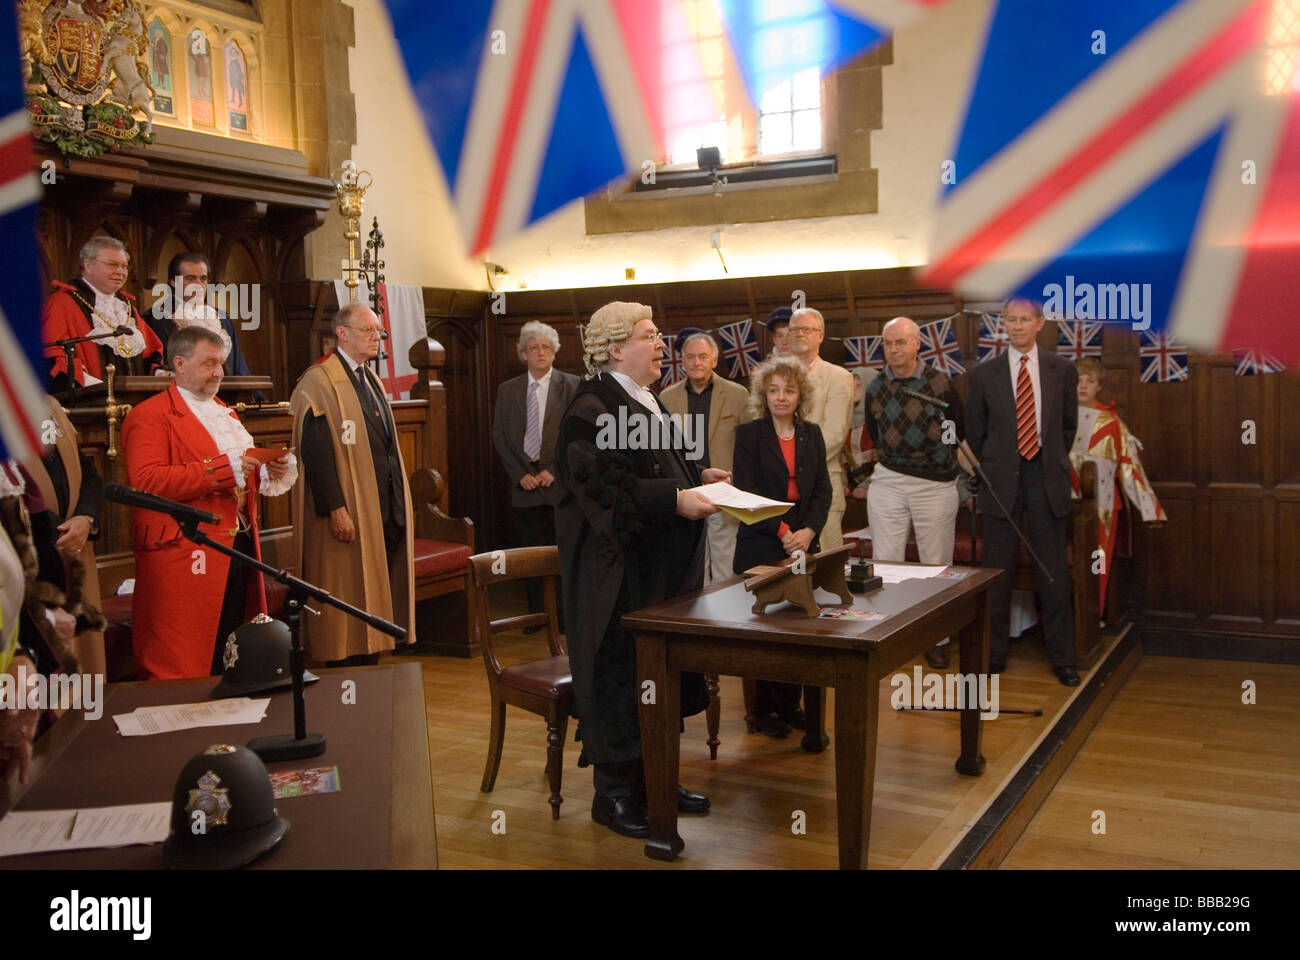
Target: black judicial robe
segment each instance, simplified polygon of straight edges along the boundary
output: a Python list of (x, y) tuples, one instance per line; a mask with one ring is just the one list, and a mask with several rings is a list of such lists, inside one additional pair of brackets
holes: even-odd
[[(699, 469), (677, 449), (599, 449), (600, 415), (610, 413), (618, 424), (625, 416), (651, 415), (609, 375), (582, 382), (561, 423), (556, 457), (559, 498), (556, 509), (556, 530), (567, 624), (567, 642), (583, 753), (591, 763), (621, 763), (641, 757), (635, 635), (621, 626), (622, 615), (703, 586), (705, 522), (686, 520), (676, 514), (676, 490), (700, 485)], [(701, 674), (682, 674), (682, 716), (695, 714), (707, 707), (707, 694)]]

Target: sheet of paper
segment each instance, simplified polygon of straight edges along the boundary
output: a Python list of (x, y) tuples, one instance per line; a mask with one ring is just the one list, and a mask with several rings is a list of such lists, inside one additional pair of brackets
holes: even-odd
[(883, 584), (895, 584), (908, 579), (930, 579), (938, 576), (947, 569), (947, 565), (920, 565), (873, 562), (874, 574), (882, 577)]
[(188, 704), (165, 705), (139, 708), (129, 714), (113, 715), (119, 732), (123, 736), (148, 735), (198, 727), (259, 723), (264, 718), (270, 698), (253, 699), (242, 697)]
[(774, 500), (740, 490), (727, 482), (717, 482), (692, 488), (698, 493), (720, 509), (744, 523), (751, 524), (773, 517), (782, 515), (792, 507), (794, 503)]
[(157, 843), (165, 840), (170, 828), (171, 806), (169, 802), (150, 803), (75, 810), (11, 811), (0, 822), (0, 857), (33, 853), (120, 846), (143, 843)]

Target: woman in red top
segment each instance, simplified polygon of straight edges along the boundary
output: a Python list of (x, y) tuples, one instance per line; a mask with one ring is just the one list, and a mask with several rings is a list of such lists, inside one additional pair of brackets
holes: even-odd
[[(733, 569), (738, 575), (757, 565), (778, 565), (800, 550), (811, 555), (819, 550), (818, 538), (831, 504), (832, 488), (826, 461), (824, 441), (819, 427), (805, 419), (812, 402), (812, 388), (803, 364), (792, 358), (776, 358), (763, 363), (751, 376), (750, 412), (758, 418), (740, 425), (736, 431), (732, 483), (738, 488), (773, 499), (790, 501), (795, 505), (782, 516), (739, 527)], [(799, 704), (801, 688), (795, 684), (759, 681), (755, 706), (761, 732), (781, 739), (802, 722)]]

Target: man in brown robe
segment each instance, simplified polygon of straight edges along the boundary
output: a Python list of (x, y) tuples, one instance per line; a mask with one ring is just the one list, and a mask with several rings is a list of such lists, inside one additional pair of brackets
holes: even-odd
[[(42, 425), (42, 439), (48, 441), (42, 459), (33, 458), (23, 464), (41, 494), (45, 507), (54, 514), (58, 524), (52, 535), (58, 536), (55, 545), (68, 564), (70, 580), (79, 584), (81, 601), (97, 609), (101, 604), (96, 562), (92, 541), (98, 537), (103, 482), (92, 458), (80, 454), (78, 435), (62, 405), (52, 397), (47, 397), (51, 415)], [(93, 674), (107, 671), (103, 631), (86, 629), (73, 639), (73, 650), (82, 671)]]
[[(305, 372), (292, 393), (293, 445), (298, 449), (306, 482), (294, 508), (300, 576), (345, 601), (408, 630), (407, 642), (414, 642), (413, 513), (406, 470), (397, 441), (396, 426), (382, 387), (366, 364), (378, 355), (381, 325), (374, 312), (360, 303), (342, 307), (335, 319), (336, 350)], [(303, 633), (313, 658), (333, 666), (374, 664), (380, 652), (394, 649), (393, 638), (332, 607), (322, 605), (320, 615), (303, 617)]]

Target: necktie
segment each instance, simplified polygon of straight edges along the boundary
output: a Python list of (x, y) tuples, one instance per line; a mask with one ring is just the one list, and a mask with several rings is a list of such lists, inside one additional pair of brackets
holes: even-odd
[(385, 437), (388, 433), (388, 425), (383, 413), (385, 402), (378, 392), (368, 374), (364, 364), (360, 364), (355, 370), (363, 385), (368, 402), (372, 405), (373, 411), (383, 425)]
[(1016, 394), (1018, 448), (1022, 457), (1029, 460), (1040, 451), (1037, 436), (1036, 407), (1032, 382), (1027, 368), (1028, 356), (1022, 355), (1020, 359), (1020, 368), (1017, 380)]
[(530, 384), (530, 390), (527, 414), (527, 423), (524, 441), (524, 452), (530, 461), (535, 461), (539, 458), (541, 447), (541, 414), (539, 401), (540, 391), (540, 383), (534, 380)]

